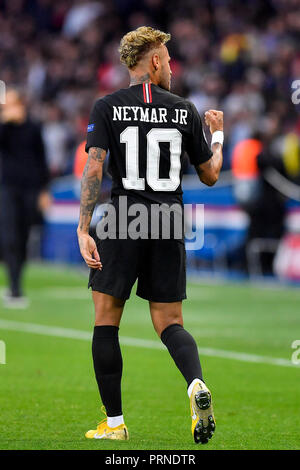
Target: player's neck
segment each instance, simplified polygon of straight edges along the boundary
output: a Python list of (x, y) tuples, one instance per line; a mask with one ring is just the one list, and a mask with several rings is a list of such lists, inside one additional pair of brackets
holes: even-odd
[(131, 74), (130, 79), (130, 86), (132, 86), (144, 83), (153, 83), (152, 81), (149, 73), (134, 73), (136, 74)]

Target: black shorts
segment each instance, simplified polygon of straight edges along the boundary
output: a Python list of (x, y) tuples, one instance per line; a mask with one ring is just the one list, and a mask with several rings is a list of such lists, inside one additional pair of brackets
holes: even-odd
[(147, 240), (140, 239), (134, 240), (129, 238), (124, 240), (120, 239), (107, 239), (98, 241), (97, 245), (103, 267), (102, 271), (91, 269), (90, 273), (89, 284), (93, 291), (98, 291), (125, 300), (129, 298), (134, 283), (138, 279), (136, 295), (149, 301), (158, 302), (173, 302), (180, 301), (186, 298), (186, 258), (184, 241), (164, 239), (156, 240), (151, 239)]

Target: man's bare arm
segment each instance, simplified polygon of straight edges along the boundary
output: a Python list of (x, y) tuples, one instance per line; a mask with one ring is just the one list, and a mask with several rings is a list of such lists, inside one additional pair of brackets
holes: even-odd
[(86, 163), (82, 178), (81, 185), (80, 212), (80, 216), (78, 228), (78, 231), (88, 233), (93, 212), (100, 193), (103, 171), (103, 165), (107, 152), (101, 148), (91, 147), (89, 150), (87, 163)]
[(80, 250), (83, 257), (89, 267), (101, 270), (102, 266), (95, 242), (92, 237), (89, 236), (89, 229), (91, 220), (95, 206), (99, 198), (103, 172), (103, 164), (105, 160), (107, 152), (103, 149), (96, 147), (90, 147), (88, 155), (88, 160), (85, 167), (82, 178), (81, 185), (80, 212), (80, 216), (77, 231)]
[(213, 152), (212, 156), (209, 160), (204, 163), (197, 166), (196, 169), (198, 175), (201, 181), (205, 184), (209, 186), (213, 186), (217, 182), (222, 166), (223, 161), (222, 146), (220, 143), (214, 143), (212, 148)]
[[(217, 182), (222, 166), (223, 161), (222, 146), (220, 143), (216, 142), (212, 146), (213, 155), (209, 160), (204, 163), (197, 166), (196, 169), (198, 175), (201, 181), (205, 184), (209, 186), (213, 185)], [(210, 110), (205, 113), (205, 122), (210, 128), (211, 135), (212, 134), (217, 131), (223, 131), (223, 112), (215, 110)]]

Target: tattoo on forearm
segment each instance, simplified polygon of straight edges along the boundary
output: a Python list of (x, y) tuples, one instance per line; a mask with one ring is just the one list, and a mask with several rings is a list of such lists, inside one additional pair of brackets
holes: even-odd
[(80, 230), (88, 230), (94, 209), (100, 194), (100, 190), (102, 178), (102, 164), (95, 175), (95, 170), (91, 171), (91, 166), (97, 163), (103, 163), (105, 159), (106, 155), (106, 151), (100, 148), (94, 147), (89, 148), (88, 160), (83, 173), (81, 184), (80, 216), (79, 227)]

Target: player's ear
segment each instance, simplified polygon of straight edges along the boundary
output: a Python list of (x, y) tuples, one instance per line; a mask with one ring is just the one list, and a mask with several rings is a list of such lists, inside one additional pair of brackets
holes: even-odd
[(154, 53), (152, 56), (152, 64), (154, 69), (157, 70), (158, 70), (160, 61), (159, 58), (159, 57), (158, 53)]

